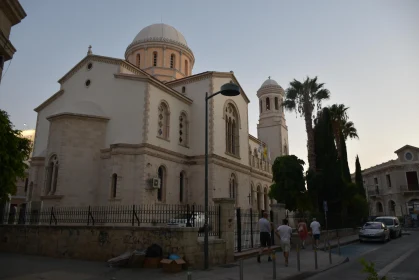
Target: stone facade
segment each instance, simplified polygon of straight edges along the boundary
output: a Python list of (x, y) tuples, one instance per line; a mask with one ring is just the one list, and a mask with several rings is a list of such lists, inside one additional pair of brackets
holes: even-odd
[(371, 216), (380, 216), (384, 215), (397, 216), (402, 216), (413, 212), (413, 204), (418, 203), (417, 210), (419, 210), (419, 186), (418, 182), (419, 166), (419, 148), (408, 145), (396, 150), (397, 159), (386, 162), (364, 170), (362, 172), (365, 188), (367, 193)]

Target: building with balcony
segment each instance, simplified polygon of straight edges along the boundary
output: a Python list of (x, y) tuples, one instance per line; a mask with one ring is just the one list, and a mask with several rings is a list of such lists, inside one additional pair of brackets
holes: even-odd
[(1, 0), (0, 3), (0, 84), (1, 82), (2, 74), (5, 62), (12, 59), (14, 54), (17, 51), (9, 39), (10, 35), (11, 27), (19, 23), (22, 19), (26, 17), (26, 13), (20, 4), (17, 0)]
[(370, 216), (376, 216), (384, 215), (399, 216), (414, 213), (419, 213), (419, 182), (418, 178), (419, 168), (419, 148), (410, 145), (406, 145), (395, 151), (398, 158), (369, 168), (362, 171), (363, 177), (370, 209)]

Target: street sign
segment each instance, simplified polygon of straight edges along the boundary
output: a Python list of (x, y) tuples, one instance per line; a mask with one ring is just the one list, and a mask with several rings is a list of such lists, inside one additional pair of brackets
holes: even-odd
[(323, 201), (323, 206), (324, 212), (328, 212), (328, 208), (327, 201)]

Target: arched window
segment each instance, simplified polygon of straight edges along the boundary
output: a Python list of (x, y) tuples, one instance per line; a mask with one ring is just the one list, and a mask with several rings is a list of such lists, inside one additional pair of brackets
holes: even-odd
[(182, 93), (186, 93), (186, 87), (184, 85), (182, 88)]
[(116, 173), (114, 173), (113, 175), (112, 173), (111, 182), (111, 198), (116, 198), (117, 192), (117, 185), (118, 177)]
[(153, 54), (153, 66), (157, 66), (157, 63), (158, 55), (156, 51), (154, 51)]
[(140, 67), (141, 57), (140, 59), (140, 54), (137, 54), (137, 56), (136, 63), (138, 67)]
[(189, 134), (188, 129), (189, 129), (188, 125), (188, 121), (186, 113), (182, 112), (179, 118), (179, 144), (183, 146), (188, 146), (188, 140)]
[(260, 108), (260, 113), (262, 113), (262, 100), (259, 101), (259, 108), (260, 106), (259, 110)]
[(175, 68), (175, 54), (171, 54), (170, 61), (170, 68)]
[(377, 202), (376, 205), (376, 209), (378, 213), (382, 213), (383, 211), (383, 207), (381, 203), (379, 202)]
[(162, 138), (167, 139), (169, 138), (170, 118), (170, 114), (168, 106), (165, 102), (161, 102), (158, 108), (159, 115), (158, 116), (158, 136)]
[(261, 210), (261, 186), (259, 186), (261, 185), (257, 186), (257, 209), (259, 213)]
[(166, 171), (165, 168), (162, 166), (160, 166), (158, 170), (158, 177), (160, 180), (160, 187), (157, 192), (157, 197), (158, 201), (164, 201), (165, 197), (164, 198), (165, 188)]
[(274, 101), (275, 103), (275, 110), (278, 110), (279, 108), (279, 102), (278, 97), (275, 97)]
[(58, 176), (59, 168), (58, 159), (56, 155), (53, 155), (49, 160), (46, 172), (47, 177), (45, 189), (45, 194), (48, 195), (54, 195), (56, 191), (57, 185)]
[(226, 152), (227, 152), (234, 155), (239, 156), (239, 123), (238, 114), (236, 109), (230, 102), (226, 108), (225, 116), (226, 128)]
[(181, 203), (184, 202), (184, 194), (185, 178), (183, 170), (180, 174), (179, 191), (179, 200)]
[(185, 67), (184, 71), (185, 75), (189, 75), (188, 62), (189, 61), (185, 60)]
[(268, 96), (266, 99), (266, 109), (267, 111), (270, 110), (270, 100)]
[(230, 177), (229, 188), (229, 197), (235, 199), (237, 202), (237, 180), (235, 175), (233, 174), (232, 173)]

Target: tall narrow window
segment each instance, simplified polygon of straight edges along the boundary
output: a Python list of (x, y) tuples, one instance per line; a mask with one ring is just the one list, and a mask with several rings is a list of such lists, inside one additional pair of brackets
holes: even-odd
[(158, 109), (159, 114), (158, 117), (158, 136), (165, 139), (168, 139), (169, 137), (170, 114), (168, 106), (165, 102), (161, 102), (161, 103)]
[(262, 100), (259, 101), (259, 108), (260, 106), (259, 110), (260, 108), (260, 113), (262, 113)]
[(163, 166), (160, 166), (158, 170), (158, 177), (160, 180), (160, 186), (157, 192), (157, 197), (158, 201), (162, 201), (164, 200), (165, 176), (165, 170)]
[(258, 213), (261, 209), (261, 186), (257, 186), (257, 207)]
[(58, 159), (56, 155), (53, 155), (50, 159), (47, 167), (46, 168), (46, 177), (47, 175), (45, 190), (45, 195), (54, 195), (56, 191), (57, 186), (59, 166)]
[(230, 103), (229, 103), (226, 108), (226, 113), (225, 117), (226, 121), (226, 152), (234, 155), (239, 156), (239, 120), (238, 113), (235, 107)]
[(28, 178), (26, 178), (25, 181), (25, 185), (24, 192), (26, 193), (28, 189)]
[(253, 183), (251, 183), (250, 198), (249, 205), (250, 203), (251, 208), (253, 208), (254, 198), (254, 188)]
[(279, 102), (278, 97), (275, 97), (274, 101), (275, 103), (275, 110), (278, 110), (279, 108)]
[(179, 201), (182, 202), (183, 202), (184, 190), (184, 174), (183, 170), (180, 174), (179, 191)]
[(188, 131), (189, 127), (188, 126), (188, 122), (187, 115), (183, 112), (182, 112), (179, 118), (179, 144), (184, 146), (188, 146)]
[(182, 93), (186, 93), (186, 87), (184, 85), (182, 88)]
[(234, 174), (231, 174), (230, 178), (229, 187), (229, 197), (237, 200), (237, 192), (236, 194), (237, 188), (237, 182), (236, 178)]
[(153, 53), (153, 66), (157, 66), (157, 63), (158, 55), (156, 51), (154, 52)]
[(267, 187), (265, 187), (264, 190), (264, 210), (267, 211), (269, 207)]
[(170, 68), (175, 68), (175, 54), (171, 54), (170, 63)]
[(188, 61), (186, 59), (185, 62), (185, 70), (184, 71), (185, 75), (189, 75)]
[(386, 174), (386, 177), (387, 185), (390, 189), (392, 185), (391, 184), (391, 179), (390, 174)]
[(111, 183), (111, 198), (116, 198), (117, 192), (117, 183), (118, 177), (116, 173), (115, 172), (112, 176)]
[(140, 54), (137, 54), (137, 66), (140, 67), (141, 58), (140, 60)]
[(270, 100), (268, 96), (266, 99), (266, 109), (267, 111), (270, 110)]

